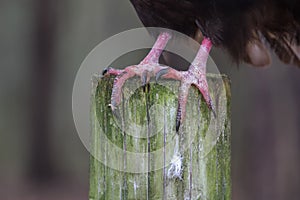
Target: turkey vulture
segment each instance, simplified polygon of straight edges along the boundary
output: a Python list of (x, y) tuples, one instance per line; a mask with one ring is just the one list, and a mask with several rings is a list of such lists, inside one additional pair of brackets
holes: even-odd
[(119, 70), (111, 68), (104, 70), (103, 74), (111, 74), (117, 76), (115, 80), (110, 104), (113, 110), (120, 103), (121, 87), (127, 79), (136, 75), (141, 77), (142, 83), (146, 84), (149, 80), (151, 76), (180, 80), (178, 107), (176, 121), (176, 132), (185, 117), (185, 107), (190, 86), (194, 85), (200, 90), (209, 108), (214, 112), (214, 108), (208, 91), (208, 87), (206, 79), (206, 62), (212, 45), (219, 47), (228, 52), (236, 63), (243, 61), (255, 66), (265, 66), (270, 64), (270, 58), (269, 49), (272, 49), (284, 63), (300, 66), (300, 51), (299, 47), (300, 41), (300, 0), (294, 0), (287, 1), (283, 0), (230, 0), (226, 1), (222, 0), (130, 0), (142, 22), (147, 27), (159, 27), (166, 28), (178, 31), (196, 39), (201, 45), (195, 58), (187, 71), (177, 71), (172, 68), (160, 65), (158, 60), (165, 46), (172, 35), (167, 32), (160, 33), (153, 47), (147, 56), (140, 64), (128, 67), (123, 70)]

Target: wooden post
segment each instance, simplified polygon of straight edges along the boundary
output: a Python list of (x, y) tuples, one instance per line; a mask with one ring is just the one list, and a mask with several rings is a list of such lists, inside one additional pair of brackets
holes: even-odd
[(117, 111), (112, 112), (108, 105), (110, 101), (113, 78), (94, 78), (93, 90), (91, 100), (91, 116), (92, 122), (90, 172), (90, 187), (89, 200), (105, 199), (109, 200), (120, 199), (180, 199), (198, 199), (202, 200), (231, 199), (230, 128), (230, 90), (229, 81), (225, 76), (208, 75), (208, 81), (218, 117), (215, 118), (206, 105), (199, 92), (193, 86), (190, 90), (185, 121), (177, 134), (175, 130), (175, 122), (179, 82), (175, 81), (163, 80), (158, 83), (151, 83), (144, 93), (139, 79), (131, 79), (124, 84), (122, 102)]

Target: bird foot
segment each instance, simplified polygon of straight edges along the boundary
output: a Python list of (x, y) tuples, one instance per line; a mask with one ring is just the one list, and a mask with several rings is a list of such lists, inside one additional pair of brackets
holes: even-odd
[(156, 77), (157, 79), (162, 78), (179, 80), (181, 83), (179, 89), (178, 105), (176, 119), (176, 131), (178, 132), (179, 128), (183, 121), (185, 117), (186, 111), (186, 106), (189, 90), (192, 85), (194, 85), (201, 93), (209, 108), (213, 113), (216, 118), (216, 114), (214, 106), (211, 98), (209, 92), (208, 85), (206, 77), (206, 73), (205, 71), (201, 71), (201, 68), (205, 68), (205, 66), (203, 67), (199, 67), (191, 65), (188, 71), (178, 71), (172, 68), (169, 68), (163, 69), (156, 74), (160, 75)]
[(139, 76), (144, 87), (150, 80), (150, 78), (155, 76), (157, 81), (160, 78), (179, 80), (181, 82), (179, 90), (178, 106), (176, 120), (176, 131), (178, 132), (179, 128), (183, 121), (185, 116), (187, 99), (190, 86), (193, 85), (197, 87), (202, 94), (208, 106), (212, 111), (215, 117), (216, 115), (215, 110), (209, 93), (208, 86), (206, 78), (206, 64), (210, 50), (212, 45), (209, 39), (206, 38), (203, 40), (199, 50), (194, 60), (191, 64), (188, 71), (178, 71), (170, 67), (159, 64), (158, 60), (162, 52), (171, 36), (169, 33), (161, 33), (158, 38), (153, 47), (149, 53), (141, 63), (137, 65), (133, 65), (121, 70), (112, 68), (108, 68), (103, 71), (103, 75), (115, 75), (116, 77), (114, 81), (110, 105), (113, 111), (114, 111), (121, 101), (121, 90), (126, 80), (135, 76)]
[(129, 66), (122, 70), (115, 69), (111, 68), (108, 68), (103, 71), (103, 75), (117, 75), (114, 81), (110, 106), (114, 111), (119, 104), (120, 104), (121, 100), (121, 91), (122, 87), (127, 79), (137, 76), (141, 77), (142, 84), (144, 86), (149, 82), (151, 77), (156, 75), (159, 71), (163, 70), (168, 67), (161, 66), (158, 62), (160, 56), (162, 52), (166, 46), (171, 36), (168, 32), (162, 32), (158, 37), (153, 47), (146, 57), (139, 63), (141, 64)]
[(120, 104), (121, 100), (121, 90), (123, 86), (126, 81), (127, 80), (135, 76), (139, 76), (141, 78), (142, 86), (145, 86), (150, 81), (151, 77), (157, 77), (161, 76), (161, 72), (168, 69), (170, 67), (166, 66), (163, 66), (157, 63), (144, 63), (146, 64), (142, 64), (129, 66), (122, 70), (111, 68), (110, 67), (104, 70), (103, 73), (104, 76), (115, 75), (116, 77), (114, 81), (112, 92), (111, 100), (111, 104), (108, 105), (113, 109), (111, 110), (115, 110), (118, 105)]

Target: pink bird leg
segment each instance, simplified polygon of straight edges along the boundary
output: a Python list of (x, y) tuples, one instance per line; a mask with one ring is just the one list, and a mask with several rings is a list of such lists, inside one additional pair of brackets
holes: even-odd
[(202, 94), (209, 108), (215, 113), (212, 101), (209, 93), (208, 86), (206, 78), (206, 66), (208, 57), (212, 46), (211, 42), (207, 37), (203, 40), (201, 45), (195, 58), (187, 71), (178, 71), (170, 67), (160, 65), (158, 62), (160, 56), (163, 50), (166, 46), (171, 37), (169, 33), (164, 32), (159, 35), (153, 47), (146, 57), (140, 62), (140, 64), (127, 67), (123, 70), (119, 70), (111, 68), (104, 70), (103, 75), (114, 75), (118, 76), (115, 78), (112, 92), (111, 103), (110, 105), (113, 110), (120, 104), (121, 100), (121, 90), (126, 80), (132, 77), (136, 76), (140, 76), (143, 86), (149, 82), (150, 78), (154, 76), (158, 79), (161, 77), (168, 79), (173, 79), (181, 81), (179, 91), (178, 106), (176, 120), (176, 130), (177, 132), (185, 117), (186, 111), (186, 106), (189, 89), (191, 85), (196, 86)]
[(111, 103), (110, 105), (113, 110), (120, 104), (121, 100), (121, 90), (126, 80), (135, 76), (140, 76), (143, 86), (147, 84), (150, 80), (150, 78), (154, 76), (160, 71), (169, 67), (161, 66), (158, 62), (160, 56), (166, 46), (168, 42), (172, 35), (166, 32), (162, 32), (158, 37), (154, 45), (151, 50), (145, 58), (137, 65), (129, 66), (122, 70), (115, 69), (111, 68), (108, 68), (103, 71), (103, 75), (116, 75), (117, 77), (115, 78), (112, 92)]
[(159, 74), (162, 78), (173, 79), (181, 81), (179, 91), (178, 106), (176, 120), (176, 130), (177, 132), (185, 117), (186, 111), (186, 106), (189, 88), (193, 85), (197, 87), (203, 96), (208, 106), (212, 111), (215, 117), (216, 115), (215, 110), (209, 92), (206, 76), (206, 66), (208, 57), (212, 46), (211, 42), (208, 38), (204, 38), (195, 58), (194, 59), (189, 68), (188, 71), (178, 71), (172, 68), (163, 69)]

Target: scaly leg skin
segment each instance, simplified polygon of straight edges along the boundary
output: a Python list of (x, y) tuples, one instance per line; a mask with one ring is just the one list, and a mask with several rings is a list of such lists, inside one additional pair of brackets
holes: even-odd
[(186, 106), (188, 95), (189, 88), (193, 85), (197, 87), (202, 94), (208, 106), (212, 111), (216, 118), (216, 114), (211, 97), (210, 96), (206, 76), (206, 66), (208, 57), (212, 46), (211, 42), (208, 38), (204, 38), (196, 56), (189, 68), (188, 71), (178, 71), (174, 69), (170, 68), (164, 69), (158, 72), (159, 77), (170, 79), (173, 79), (181, 81), (181, 84), (179, 90), (178, 106), (176, 120), (176, 131), (178, 132), (179, 128), (183, 121), (185, 117), (186, 111)]
[(111, 68), (108, 68), (103, 71), (103, 75), (117, 75), (114, 81), (111, 100), (111, 104), (110, 105), (113, 111), (119, 105), (121, 101), (121, 90), (126, 80), (135, 76), (141, 76), (142, 85), (145, 86), (149, 82), (151, 77), (156, 76), (158, 72), (168, 68), (167, 66), (163, 66), (158, 63), (160, 55), (166, 46), (171, 36), (169, 33), (165, 32), (159, 35), (154, 45), (151, 50), (145, 58), (137, 65), (129, 66), (122, 70), (115, 69)]
[(138, 65), (129, 66), (123, 70), (119, 70), (111, 68), (104, 70), (103, 74), (116, 75), (113, 87), (110, 107), (115, 110), (116, 106), (120, 104), (121, 98), (121, 89), (126, 80), (137, 75), (141, 77), (142, 84), (144, 85), (149, 82), (151, 76), (156, 76), (156, 80), (160, 78), (173, 79), (181, 81), (181, 84), (179, 90), (178, 106), (176, 120), (176, 132), (178, 132), (179, 128), (183, 121), (185, 116), (187, 99), (190, 86), (193, 85), (199, 89), (203, 96), (208, 106), (213, 112), (216, 117), (216, 115), (211, 98), (209, 93), (208, 86), (206, 78), (206, 65), (210, 50), (212, 46), (210, 40), (206, 38), (203, 40), (199, 50), (194, 60), (190, 66), (188, 71), (178, 71), (172, 68), (165, 66), (161, 66), (158, 62), (160, 56), (168, 41), (172, 36), (168, 33), (163, 33), (159, 35), (159, 36), (153, 47), (149, 53), (142, 62)]

